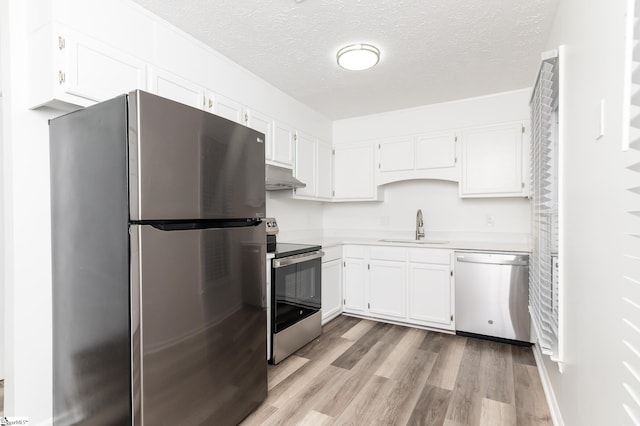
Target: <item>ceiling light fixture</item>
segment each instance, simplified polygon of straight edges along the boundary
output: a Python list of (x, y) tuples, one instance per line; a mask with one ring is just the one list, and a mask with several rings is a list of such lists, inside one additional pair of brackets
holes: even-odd
[(379, 62), (380, 56), (380, 50), (374, 46), (369, 44), (354, 44), (341, 48), (337, 53), (337, 61), (338, 65), (345, 69), (358, 71), (371, 68)]

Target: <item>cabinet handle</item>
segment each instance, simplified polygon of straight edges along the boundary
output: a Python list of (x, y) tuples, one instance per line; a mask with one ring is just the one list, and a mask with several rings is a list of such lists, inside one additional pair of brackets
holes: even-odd
[(245, 124), (248, 123), (249, 118), (247, 113), (245, 111), (244, 118)]
[(65, 39), (61, 36), (59, 36), (58, 39), (58, 44), (59, 50), (63, 50), (65, 48), (66, 44)]
[(208, 101), (208, 108), (212, 108), (213, 106), (213, 101), (214, 100), (210, 99)]
[(64, 72), (61, 70), (59, 70), (58, 74), (58, 78), (59, 84), (63, 84), (66, 80), (66, 76)]

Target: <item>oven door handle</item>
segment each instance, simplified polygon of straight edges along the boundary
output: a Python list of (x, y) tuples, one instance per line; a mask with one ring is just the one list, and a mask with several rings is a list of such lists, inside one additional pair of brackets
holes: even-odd
[(321, 258), (325, 254), (322, 250), (309, 253), (305, 253), (301, 254), (273, 260), (273, 268), (275, 269), (316, 259)]

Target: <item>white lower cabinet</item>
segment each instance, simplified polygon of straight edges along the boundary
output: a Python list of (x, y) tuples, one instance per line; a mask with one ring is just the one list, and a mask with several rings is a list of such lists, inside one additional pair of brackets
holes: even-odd
[(377, 260), (371, 260), (369, 274), (369, 313), (378, 316), (401, 320), (406, 317), (406, 266), (405, 262)]
[(342, 311), (343, 296), (342, 298), (342, 259), (335, 259), (322, 263), (322, 288), (321, 293), (322, 315), (322, 322), (323, 324), (340, 314)]
[(364, 246), (344, 246), (343, 277), (343, 287), (344, 303), (343, 310), (346, 312), (368, 315), (367, 288), (368, 267), (367, 260), (367, 248)]
[(343, 276), (344, 302), (343, 312), (352, 314), (414, 325), (450, 330), (455, 330), (454, 323), (452, 261), (453, 255), (451, 250), (424, 248), (412, 248), (385, 246), (364, 246), (346, 245), (344, 249)]
[(446, 265), (438, 265), (418, 263), (409, 262), (408, 299), (409, 304), (408, 315), (409, 320), (427, 324), (440, 324), (450, 329), (453, 320), (452, 315), (452, 297), (451, 292), (453, 288), (451, 284), (450, 266)]

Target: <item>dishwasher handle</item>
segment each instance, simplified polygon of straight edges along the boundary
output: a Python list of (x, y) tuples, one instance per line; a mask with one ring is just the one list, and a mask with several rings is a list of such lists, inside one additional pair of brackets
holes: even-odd
[(519, 266), (528, 266), (528, 261), (527, 256), (520, 256), (516, 255), (510, 256), (500, 256), (502, 257), (483, 255), (457, 255), (456, 260), (459, 262), (471, 263), (490, 264), (500, 265)]

